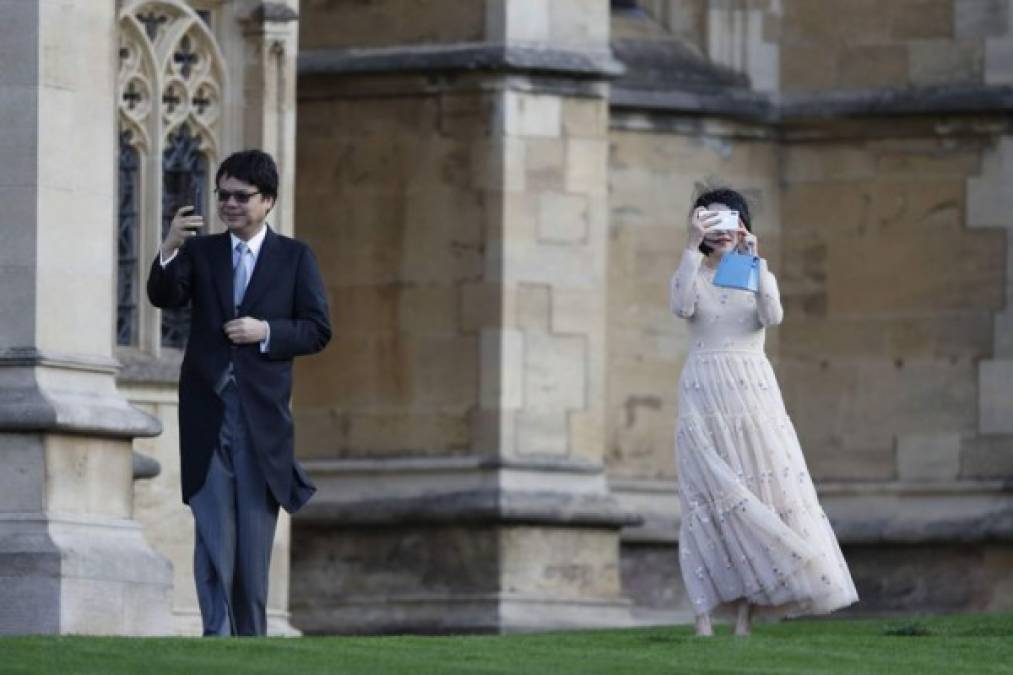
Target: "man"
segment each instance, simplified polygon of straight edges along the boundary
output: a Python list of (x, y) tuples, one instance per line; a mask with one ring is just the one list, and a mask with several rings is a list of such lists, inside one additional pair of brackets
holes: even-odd
[(187, 206), (177, 212), (151, 268), (147, 286), (149, 300), (160, 308), (191, 307), (191, 327), (180, 374), (179, 407), (182, 495), (195, 517), (194, 574), (205, 635), (263, 635), (266, 631), (266, 606), (269, 564), (279, 505), (293, 514), (316, 490), (294, 458), (293, 425), (289, 410), (293, 357), (321, 351), (331, 336), (325, 292), (314, 257), (306, 245), (273, 232), (264, 221), (276, 202), (278, 177), (275, 163), (267, 153), (250, 150), (231, 155), (222, 163), (216, 175), (218, 214), (229, 231), (211, 236), (195, 236), (204, 221)]

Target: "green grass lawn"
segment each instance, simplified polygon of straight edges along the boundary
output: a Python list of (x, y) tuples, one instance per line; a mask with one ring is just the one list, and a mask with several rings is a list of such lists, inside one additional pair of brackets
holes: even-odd
[(689, 627), (633, 629), (504, 636), (271, 638), (257, 639), (166, 639), (59, 637), (0, 638), (0, 673), (34, 675), (43, 673), (113, 675), (196, 675), (285, 673), (398, 674), (421, 675), (433, 673), (487, 674), (502, 673), (548, 674), (659, 673), (888, 673), (892, 675), (940, 673), (978, 675), (1013, 672), (1013, 614), (888, 619), (795, 621), (758, 626), (755, 635), (746, 639), (731, 637), (726, 626), (718, 627), (719, 635), (711, 639), (694, 638)]

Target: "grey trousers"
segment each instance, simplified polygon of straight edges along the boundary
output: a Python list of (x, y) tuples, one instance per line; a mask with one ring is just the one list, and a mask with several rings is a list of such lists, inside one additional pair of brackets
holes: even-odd
[(270, 560), (279, 507), (268, 487), (250, 442), (234, 380), (221, 393), (225, 408), (218, 446), (213, 454), (204, 485), (189, 501), (195, 520), (194, 576), (205, 636), (262, 635), (266, 634), (266, 609)]

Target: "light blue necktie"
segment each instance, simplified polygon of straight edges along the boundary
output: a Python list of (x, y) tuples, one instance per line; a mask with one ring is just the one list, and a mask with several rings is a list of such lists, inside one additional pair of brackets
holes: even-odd
[(234, 266), (234, 277), (233, 281), (234, 301), (234, 305), (237, 315), (250, 278), (249, 257), (253, 255), (246, 243), (240, 242), (235, 246), (236, 256), (236, 262)]
[[(250, 264), (252, 260), (252, 252), (245, 242), (240, 242), (235, 245), (234, 255), (233, 295), (234, 305), (234, 316), (239, 317), (239, 307), (245, 294), (250, 277)], [(220, 396), (230, 382), (235, 382), (233, 361), (230, 359), (224, 371), (219, 378), (215, 386), (215, 392)]]

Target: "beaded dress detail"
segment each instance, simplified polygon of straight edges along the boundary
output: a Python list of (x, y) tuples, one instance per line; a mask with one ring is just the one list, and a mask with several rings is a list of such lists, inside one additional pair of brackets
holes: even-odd
[(779, 324), (783, 315), (775, 277), (761, 263), (758, 293), (713, 286), (714, 270), (703, 264), (703, 254), (686, 250), (671, 283), (671, 310), (688, 321), (691, 346), (679, 383), (676, 453), (682, 513), (679, 552), (683, 580), (696, 614), (710, 613), (723, 605), (745, 599), (757, 606), (757, 613), (777, 616), (826, 613), (857, 602), (857, 592), (830, 524), (820, 505), (793, 426), (788, 416), (771, 366), (764, 353), (765, 326)]

